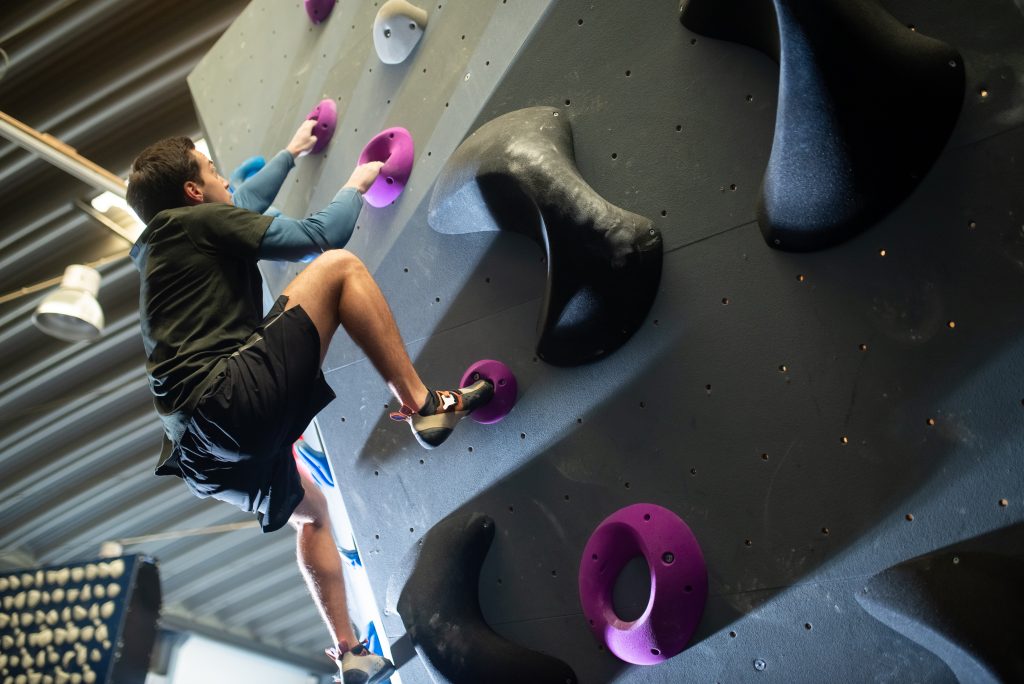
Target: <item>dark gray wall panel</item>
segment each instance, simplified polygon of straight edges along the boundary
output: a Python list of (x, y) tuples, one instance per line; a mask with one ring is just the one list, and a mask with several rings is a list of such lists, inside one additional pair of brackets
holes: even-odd
[[(391, 208), (364, 211), (350, 247), (369, 262), (389, 299), (426, 383), (450, 384), (472, 360), (491, 356), (511, 364), (521, 384), (520, 402), (505, 421), (489, 428), (466, 421), (440, 450), (426, 452), (385, 415), (390, 397), (364, 356), (341, 335), (330, 350), (327, 378), (340, 396), (318, 419), (392, 642), (405, 632), (395, 606), (423, 533), (454, 509), (479, 510), (495, 518), (498, 533), (481, 575), (480, 596), (485, 615), (499, 634), (567, 661), (584, 682), (773, 681), (954, 681), (941, 659), (875, 622), (853, 599), (868, 577), (900, 561), (1022, 520), (1021, 475), (1024, 263), (1023, 129), (1024, 17), (1011, 0), (940, 3), (894, 0), (885, 4), (899, 18), (960, 48), (967, 62), (969, 95), (951, 144), (911, 197), (878, 225), (840, 247), (811, 255), (777, 253), (765, 246), (753, 218), (757, 187), (771, 147), (777, 68), (751, 49), (692, 35), (677, 22), (678, 4), (557, 2), (546, 14), (536, 3), (527, 6), (541, 22), (523, 47), (504, 34), (514, 27), (521, 42), (529, 32), (518, 0), (481, 6), (452, 3), (432, 16), (422, 44), (400, 71), (372, 77), (371, 9), (340, 3), (325, 30), (340, 31), (358, 19), (366, 34), (332, 49), (360, 73), (281, 64), (272, 93), (298, 85), (306, 99), (281, 119), (251, 116), (254, 136), (283, 141), (321, 93), (376, 89), (394, 96), (391, 109), (350, 107), (343, 117), (352, 142), (334, 142), (326, 160), (304, 160), (281, 205), (300, 214), (325, 201), (347, 174), (363, 139), (387, 125), (404, 125), (416, 135), (419, 161), (405, 195)], [(501, 113), (532, 105), (560, 105), (572, 123), (580, 172), (608, 201), (653, 219), (666, 240), (662, 287), (647, 322), (628, 344), (600, 364), (562, 370), (534, 361), (533, 347), (544, 274), (541, 249), (524, 237), (505, 234), (440, 235), (425, 220), (430, 185), (445, 158), (471, 130)], [(576, 592), (577, 561), (588, 536), (605, 515), (638, 500), (667, 506), (686, 520), (703, 546), (711, 579), (708, 609), (691, 648), (656, 668), (629, 667), (599, 649), (584, 623)], [(211, 120), (231, 104), (199, 81), (192, 86), (216, 150), (231, 136)], [(486, 26), (474, 47), (445, 54), (435, 36), (463, 36), (462, 26)], [(647, 587), (635, 566), (622, 580), (622, 609), (634, 609)], [(430, 667), (415, 659), (400, 670), (404, 682), (431, 682)], [(485, 61), (512, 66), (481, 90), (475, 77)], [(433, 54), (439, 79), (426, 87), (421, 69)], [(280, 269), (270, 279), (277, 289), (295, 269)], [(218, 74), (214, 51), (203, 68)]]

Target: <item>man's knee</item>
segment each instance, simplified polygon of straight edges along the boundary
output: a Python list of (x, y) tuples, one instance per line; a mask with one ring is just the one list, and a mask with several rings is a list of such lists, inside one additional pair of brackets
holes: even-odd
[(321, 491), (316, 486), (307, 486), (304, 482), (305, 495), (288, 521), (297, 529), (308, 524), (317, 527), (330, 526), (329, 510), (326, 499)]
[(343, 281), (355, 274), (361, 275), (367, 271), (365, 264), (353, 252), (343, 249), (326, 250), (312, 262), (319, 268), (327, 271), (330, 275)]

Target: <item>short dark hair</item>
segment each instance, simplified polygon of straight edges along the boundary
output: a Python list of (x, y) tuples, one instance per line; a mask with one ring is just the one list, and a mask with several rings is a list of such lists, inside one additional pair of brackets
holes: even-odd
[(200, 166), (191, 152), (196, 147), (189, 137), (179, 136), (164, 139), (145, 148), (132, 163), (126, 195), (127, 202), (141, 219), (148, 224), (156, 214), (163, 210), (186, 205), (183, 185), (188, 181), (200, 181)]

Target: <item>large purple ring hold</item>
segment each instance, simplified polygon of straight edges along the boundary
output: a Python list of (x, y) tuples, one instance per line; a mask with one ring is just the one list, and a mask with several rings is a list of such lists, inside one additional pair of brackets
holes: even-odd
[(510, 368), (504, 363), (494, 360), (481, 360), (471, 365), (462, 376), (459, 386), (465, 387), (481, 379), (490, 381), (494, 387), (494, 395), (490, 402), (470, 413), (470, 418), (481, 424), (490, 424), (497, 423), (507, 415), (514, 406), (517, 396), (517, 381)]
[[(689, 528), (675, 513), (658, 505), (641, 503), (623, 508), (605, 519), (596, 529), (585, 546), (579, 572), (579, 590), (584, 613), (596, 638), (605, 644), (611, 653), (623, 660), (638, 665), (657, 664), (681, 652), (689, 642), (701, 618), (707, 597), (708, 585), (706, 565), (698, 542)], [(644, 557), (650, 569), (650, 596), (644, 613), (634, 621), (623, 621), (615, 613), (612, 594), (616, 580), (627, 563), (638, 555)]]
[(549, 364), (570, 366), (599, 360), (622, 346), (641, 327), (657, 294), (662, 268), (662, 237), (649, 219), (621, 208), (604, 199), (584, 180), (576, 166), (571, 129), (564, 112), (552, 107), (532, 107), (507, 113), (484, 124), (467, 138), (449, 158), (437, 178), (428, 211), (428, 222), (435, 231), (452, 234), (505, 229), (526, 234), (544, 248), (548, 267), (547, 284), (540, 312), (537, 356)]
[(385, 162), (378, 177), (364, 195), (365, 201), (375, 207), (383, 207), (389, 205), (400, 195), (409, 179), (413, 167), (415, 150), (413, 139), (409, 131), (401, 127), (393, 127), (385, 130), (373, 137), (362, 150), (358, 160), (359, 164), (375, 161)]
[(305, 0), (305, 8), (308, 15), (313, 24), (318, 24), (324, 21), (329, 15), (333, 9), (336, 0)]
[(333, 99), (324, 99), (312, 110), (306, 118), (308, 120), (312, 119), (318, 121), (312, 132), (318, 139), (309, 153), (314, 154), (321, 152), (327, 145), (333, 136), (337, 122), (337, 107)]

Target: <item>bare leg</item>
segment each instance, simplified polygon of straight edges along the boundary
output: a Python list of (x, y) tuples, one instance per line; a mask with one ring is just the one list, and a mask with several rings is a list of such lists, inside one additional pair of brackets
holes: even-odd
[(337, 328), (340, 324), (367, 356), (385, 380), (395, 397), (405, 405), (416, 410), (423, 406), (427, 393), (427, 389), (413, 367), (387, 302), (373, 278), (358, 257), (345, 250), (332, 250), (322, 254), (286, 287), (283, 293), (289, 297), (288, 309), (300, 304), (316, 326), (321, 337), (321, 363)]
[(348, 612), (346, 593), (340, 557), (333, 539), (326, 500), (318, 487), (299, 469), (305, 495), (289, 521), (297, 533), (297, 556), (298, 564), (314, 601), (331, 634), (334, 644), (346, 642), (350, 649), (358, 643), (352, 628)]

